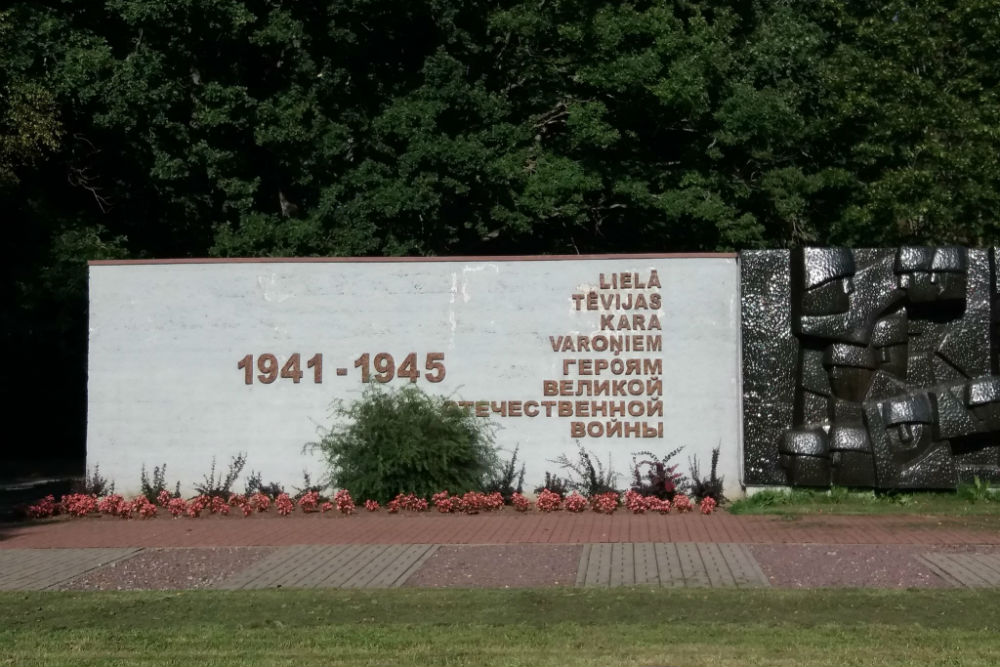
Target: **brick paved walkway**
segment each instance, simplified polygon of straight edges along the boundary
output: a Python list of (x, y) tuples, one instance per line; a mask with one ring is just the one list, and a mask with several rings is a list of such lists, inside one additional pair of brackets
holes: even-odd
[(0, 549), (23, 548), (120, 547), (275, 546), (306, 544), (505, 544), (532, 543), (575, 544), (642, 542), (681, 543), (792, 544), (859, 544), (1000, 545), (1000, 531), (963, 527), (946, 517), (908, 516), (810, 516), (795, 520), (767, 516), (699, 515), (571, 514), (564, 512), (550, 514), (505, 512), (479, 515), (404, 514), (398, 515), (374, 514), (276, 517), (205, 517), (198, 519), (173, 519), (168, 517), (125, 521), (105, 516), (34, 524), (0, 524)]
[[(483, 564), (482, 550), (561, 548), (567, 559), (557, 585), (602, 586), (647, 585), (669, 587), (763, 587), (772, 585), (754, 554), (755, 545), (781, 545), (793, 557), (839, 545), (867, 545), (868, 550), (904, 549), (934, 585), (953, 587), (1000, 587), (1000, 534), (992, 530), (977, 530), (943, 517), (896, 516), (866, 517), (807, 517), (792, 521), (775, 517), (716, 515), (678, 515), (508, 514), (468, 516), (430, 514), (229, 518), (120, 520), (105, 517), (31, 524), (0, 524), (0, 590), (56, 589), (88, 572), (112, 567), (147, 550), (166, 546), (187, 554), (217, 546), (274, 546), (275, 551), (214, 585), (226, 589), (292, 587), (383, 588), (422, 584), (416, 575), (439, 550), (471, 550)], [(460, 576), (430, 585), (477, 585), (465, 569)]]

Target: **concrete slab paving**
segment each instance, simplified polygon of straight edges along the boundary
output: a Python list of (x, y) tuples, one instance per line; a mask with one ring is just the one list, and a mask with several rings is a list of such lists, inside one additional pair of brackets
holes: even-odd
[(972, 588), (987, 588), (1000, 587), (1000, 555), (992, 554), (928, 552), (918, 558), (937, 574), (954, 585)]
[(752, 556), (743, 544), (675, 543), (603, 543), (585, 545), (580, 560), (576, 582), (576, 586), (601, 587), (648, 585), (667, 587), (710, 587), (745, 588), (769, 586), (769, 582)]
[(0, 590), (42, 590), (56, 587), (89, 571), (130, 557), (141, 550), (140, 548), (72, 548), (68, 549), (16, 549), (0, 550)]

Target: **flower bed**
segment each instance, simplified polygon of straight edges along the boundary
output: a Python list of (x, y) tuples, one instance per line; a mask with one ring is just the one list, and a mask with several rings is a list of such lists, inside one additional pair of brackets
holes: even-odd
[[(207, 515), (227, 516), (231, 514), (246, 517), (270, 512), (272, 506), (278, 516), (289, 516), (297, 511), (304, 514), (316, 513), (323, 515), (334, 510), (349, 517), (358, 507), (348, 491), (340, 489), (331, 500), (324, 499), (315, 491), (310, 491), (293, 500), (287, 493), (280, 493), (273, 499), (261, 492), (248, 495), (232, 494), (228, 497), (201, 495), (186, 500), (162, 491), (154, 502), (141, 495), (129, 500), (118, 494), (110, 494), (102, 497), (77, 493), (64, 495), (58, 502), (52, 494), (27, 507), (26, 517), (36, 519), (63, 515), (76, 518), (105, 515), (126, 519), (147, 519), (157, 516), (160, 510), (174, 518), (196, 518)], [(544, 488), (533, 503), (521, 493), (514, 493), (509, 507), (518, 512), (538, 511), (545, 513), (564, 511), (571, 513), (590, 511), (611, 515), (621, 507), (632, 513), (641, 514), (647, 512), (663, 514), (692, 512), (696, 505), (687, 495), (677, 493), (672, 501), (652, 496), (644, 496), (633, 490), (620, 494), (611, 491), (586, 498), (575, 491), (565, 497)], [(384, 506), (373, 500), (365, 500), (362, 505), (367, 512), (418, 513), (434, 510), (443, 514), (474, 514), (496, 512), (506, 508), (500, 493), (467, 492), (459, 496), (445, 490), (431, 496), (430, 501), (412, 494), (400, 494)], [(711, 515), (717, 508), (714, 499), (704, 497), (696, 508), (704, 515)]]

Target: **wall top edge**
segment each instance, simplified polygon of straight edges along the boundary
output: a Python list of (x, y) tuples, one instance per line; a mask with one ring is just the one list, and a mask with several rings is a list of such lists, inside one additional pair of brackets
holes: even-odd
[(403, 263), (434, 262), (533, 261), (572, 261), (662, 259), (736, 259), (739, 253), (647, 253), (643, 254), (592, 254), (570, 255), (511, 255), (414, 257), (261, 257), (205, 258), (146, 259), (126, 260), (88, 260), (88, 266), (130, 266), (153, 265), (216, 264), (291, 263)]

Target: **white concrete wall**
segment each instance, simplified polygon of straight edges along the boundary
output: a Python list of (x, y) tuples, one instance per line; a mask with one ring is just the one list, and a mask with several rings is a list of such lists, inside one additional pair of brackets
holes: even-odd
[[(167, 463), (169, 484), (178, 478), (187, 492), (205, 475), (214, 456), (221, 471), (236, 452), (248, 452), (247, 468), (262, 471), (265, 482), (280, 481), (290, 488), (301, 485), (303, 468), (319, 478), (324, 470), (318, 455), (301, 452), (330, 421), (331, 401), (357, 398), (364, 388), (353, 362), (363, 354), (392, 353), (398, 366), (409, 352), (418, 353), (421, 388), (459, 400), (516, 401), (652, 401), (658, 396), (545, 396), (544, 380), (650, 380), (649, 375), (580, 376), (572, 365), (564, 375), (564, 359), (662, 359), (663, 416), (624, 419), (662, 426), (662, 438), (584, 437), (578, 440), (621, 474), (620, 487), (629, 485), (632, 453), (648, 449), (660, 455), (683, 444), (684, 450), (674, 460), (686, 473), (689, 455), (698, 455), (706, 474), (712, 447), (722, 446), (721, 470), (731, 494), (738, 490), (740, 398), (738, 272), (735, 258), (606, 258), (540, 261), (268, 262), (92, 265), (90, 272), (90, 321), (88, 466), (96, 465), (125, 492), (138, 490), (140, 468)], [(545, 470), (557, 472), (554, 457), (577, 452), (571, 423), (608, 422), (609, 418), (546, 417), (544, 406), (539, 417), (495, 417), (498, 444), (507, 451), (518, 445), (527, 467), (526, 489), (542, 481)], [(662, 335), (662, 353), (553, 352), (550, 336), (635, 334)], [(298, 385), (287, 379), (248, 385), (237, 364), (244, 355), (272, 353), (283, 363), (295, 352), (300, 353), (304, 377)], [(656, 310), (586, 310), (586, 300), (572, 297), (592, 290), (601, 295), (661, 295), (662, 303)], [(663, 331), (601, 331), (601, 315), (610, 313), (657, 315)], [(599, 275), (636, 272), (646, 282), (655, 269), (662, 288), (600, 290)], [(446, 378), (435, 385), (422, 376), (427, 353), (443, 352)], [(324, 356), (323, 382), (316, 385), (305, 361), (318, 352)]]

